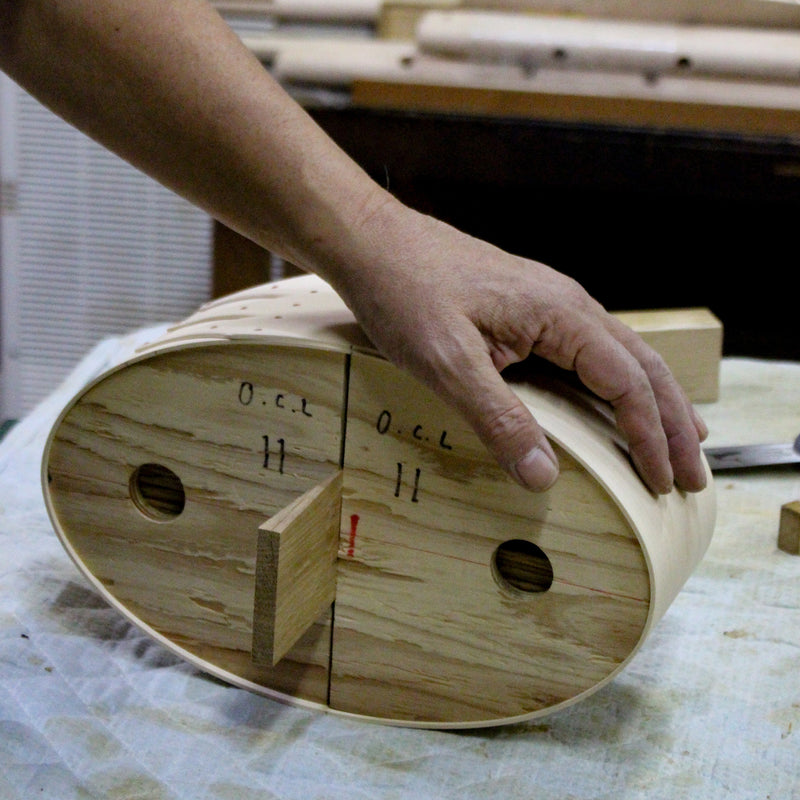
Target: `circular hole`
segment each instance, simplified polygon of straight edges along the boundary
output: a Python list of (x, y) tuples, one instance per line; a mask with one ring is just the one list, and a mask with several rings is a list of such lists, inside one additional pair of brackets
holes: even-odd
[(502, 587), (524, 593), (542, 593), (550, 589), (553, 581), (553, 570), (549, 559), (542, 549), (533, 543), (525, 540), (515, 539), (501, 544), (493, 554), (492, 567), (495, 578)]
[(553, 59), (557, 61), (562, 61), (566, 59), (567, 53), (564, 48), (557, 48), (553, 50), (552, 55)]
[(689, 57), (681, 57), (676, 60), (676, 65), (679, 69), (683, 70), (687, 70), (692, 67), (691, 61)]
[(131, 496), (136, 506), (145, 514), (153, 519), (160, 520), (166, 520), (174, 518), (181, 514), (185, 505), (185, 492), (180, 478), (173, 472), (164, 466), (152, 462), (141, 466), (135, 470), (130, 481), (130, 488)]
[(407, 69), (413, 66), (414, 62), (414, 57), (409, 55), (403, 56), (400, 60), (400, 66)]

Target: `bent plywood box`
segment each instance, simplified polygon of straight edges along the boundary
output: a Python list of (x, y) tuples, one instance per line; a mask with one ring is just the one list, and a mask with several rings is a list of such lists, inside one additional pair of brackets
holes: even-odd
[(463, 420), (428, 390), (377, 355), (337, 296), (317, 278), (303, 277), (242, 292), (207, 306), (128, 361), (96, 380), (69, 404), (52, 430), (44, 460), (45, 498), (58, 535), (82, 572), (119, 611), (168, 647), (223, 680), (286, 701), (393, 724), (436, 727), (472, 727), (532, 718), (576, 702), (608, 682), (630, 661), (703, 555), (711, 536), (715, 512), (713, 486), (698, 495), (653, 496), (638, 479), (604, 405), (549, 376), (532, 374), (511, 384), (544, 427), (560, 458), (562, 474), (554, 487), (541, 495), (525, 491), (502, 472)]

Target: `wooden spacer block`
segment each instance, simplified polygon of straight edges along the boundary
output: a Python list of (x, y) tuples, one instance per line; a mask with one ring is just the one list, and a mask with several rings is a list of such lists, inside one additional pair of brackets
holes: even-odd
[(800, 555), (800, 500), (784, 504), (781, 509), (778, 542), (778, 547), (785, 552), (795, 555)]
[(614, 316), (636, 332), (655, 350), (662, 356), (691, 401), (699, 403), (716, 401), (719, 397), (719, 378), (723, 339), (723, 327), (719, 319), (707, 308), (687, 308), (660, 310), (615, 312)]
[(411, 41), (415, 39), (417, 25), (424, 14), (431, 10), (456, 10), (462, 6), (461, 0), (385, 0), (381, 3), (376, 27), (378, 38), (383, 39), (404, 40)]
[(301, 496), (272, 517), (259, 528), (254, 596), (252, 661), (259, 666), (275, 666), (307, 630), (333, 603), (336, 593), (336, 564), (340, 527), (342, 473), (340, 471)]

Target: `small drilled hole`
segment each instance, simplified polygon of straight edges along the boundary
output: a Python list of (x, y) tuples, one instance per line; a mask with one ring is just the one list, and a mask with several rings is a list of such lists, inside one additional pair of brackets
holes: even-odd
[(676, 66), (682, 70), (686, 70), (690, 69), (692, 65), (689, 57), (681, 57), (676, 60)]
[(553, 570), (549, 559), (542, 549), (533, 543), (525, 540), (515, 539), (501, 544), (494, 553), (492, 561), (492, 568), (496, 581), (504, 588), (524, 593), (541, 593), (549, 590), (553, 581)]
[(132, 499), (139, 510), (152, 519), (159, 520), (166, 520), (174, 518), (181, 514), (185, 505), (185, 492), (180, 478), (173, 472), (164, 466), (152, 462), (141, 466), (135, 470), (130, 481), (130, 491)]

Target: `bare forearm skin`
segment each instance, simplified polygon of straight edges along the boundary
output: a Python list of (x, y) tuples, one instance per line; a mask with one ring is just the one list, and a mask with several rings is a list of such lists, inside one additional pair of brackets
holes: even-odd
[(345, 270), (355, 245), (352, 236), (365, 218), (390, 198), (327, 138), (303, 110), (289, 98), (210, 6), (199, 0), (0, 0), (0, 68), (62, 117), (145, 172), (259, 244), (338, 283), (336, 270)]
[(507, 471), (530, 488), (547, 489), (557, 477), (556, 457), (542, 429), (497, 372), (532, 352), (578, 374), (586, 386), (613, 405), (619, 428), (629, 443), (632, 457), (647, 485), (658, 494), (670, 491), (673, 484), (692, 491), (704, 488), (706, 477), (698, 442), (707, 432), (660, 357), (598, 305), (575, 282), (541, 264), (513, 256), (405, 207), (368, 178), (281, 89), (205, 0), (0, 0), (0, 67), (61, 116), (145, 172), (259, 244), (324, 277), (340, 293), (378, 349), (396, 364), (411, 371), (460, 411)]

